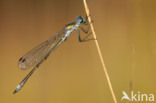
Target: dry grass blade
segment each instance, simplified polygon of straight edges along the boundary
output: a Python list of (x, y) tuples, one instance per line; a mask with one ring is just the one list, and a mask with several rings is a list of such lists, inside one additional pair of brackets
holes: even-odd
[(88, 20), (90, 24), (91, 29), (93, 34), (93, 36), (96, 40), (94, 40), (96, 45), (97, 49), (100, 59), (101, 62), (103, 67), (104, 72), (106, 76), (107, 81), (112, 95), (114, 102), (115, 103), (117, 103), (117, 100), (114, 92), (112, 86), (108, 73), (104, 62), (100, 48), (97, 40), (96, 37), (96, 33), (95, 33), (93, 24), (90, 22), (92, 21), (90, 15), (86, 0), (83, 0), (85, 9), (88, 19)]

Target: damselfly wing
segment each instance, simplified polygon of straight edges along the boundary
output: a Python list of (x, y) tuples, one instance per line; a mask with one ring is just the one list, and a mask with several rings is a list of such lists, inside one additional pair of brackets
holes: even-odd
[(37, 64), (43, 59), (45, 58), (43, 57), (47, 57), (46, 56), (51, 49), (52, 48), (56, 45), (56, 44), (64, 35), (65, 31), (63, 29), (62, 31), (56, 34), (50, 38), (50, 39), (43, 42), (31, 50), (19, 59), (18, 64), (19, 68), (22, 69), (26, 69), (31, 67)]

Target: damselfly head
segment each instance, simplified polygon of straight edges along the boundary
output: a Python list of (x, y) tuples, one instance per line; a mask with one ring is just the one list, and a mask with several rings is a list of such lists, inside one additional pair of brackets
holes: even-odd
[(83, 18), (80, 16), (77, 17), (77, 22), (83, 23)]

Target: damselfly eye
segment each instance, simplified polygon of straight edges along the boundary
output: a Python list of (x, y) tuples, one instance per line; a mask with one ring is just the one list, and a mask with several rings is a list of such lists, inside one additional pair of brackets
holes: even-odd
[(82, 23), (83, 22), (83, 18), (80, 16), (78, 16), (77, 19), (78, 22)]

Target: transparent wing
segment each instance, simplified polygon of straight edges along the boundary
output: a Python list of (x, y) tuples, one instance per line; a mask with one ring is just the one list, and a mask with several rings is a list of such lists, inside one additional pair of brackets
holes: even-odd
[(19, 68), (21, 69), (25, 69), (29, 68), (34, 65), (38, 64), (42, 59), (44, 59), (51, 49), (52, 48), (56, 45), (59, 40), (64, 36), (65, 30), (64, 28), (62, 31), (56, 34), (49, 39), (40, 44), (27, 53), (19, 59), (18, 64)]

